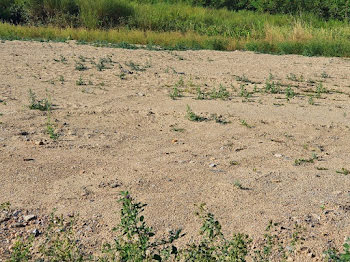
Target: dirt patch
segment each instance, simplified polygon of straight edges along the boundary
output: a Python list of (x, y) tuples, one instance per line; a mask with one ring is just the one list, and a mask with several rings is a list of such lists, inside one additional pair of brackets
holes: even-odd
[[(9, 201), (14, 209), (35, 210), (35, 215), (48, 214), (54, 209), (66, 216), (77, 213), (82, 220), (94, 221), (87, 237), (90, 244), (98, 245), (111, 236), (110, 229), (118, 223), (119, 215), (118, 192), (128, 190), (139, 201), (146, 203), (145, 218), (159, 235), (173, 228), (182, 228), (187, 234), (183, 241), (196, 236), (199, 225), (194, 216), (195, 204), (205, 202), (210, 210), (221, 221), (225, 234), (240, 231), (257, 238), (262, 236), (270, 220), (283, 223), (290, 233), (295, 222), (304, 225), (307, 237), (304, 244), (315, 255), (308, 258), (321, 259), (323, 250), (331, 246), (340, 247), (346, 237), (350, 236), (349, 212), (350, 194), (350, 176), (346, 174), (350, 167), (350, 63), (349, 59), (293, 56), (275, 56), (248, 52), (180, 51), (158, 51), (99, 48), (73, 43), (47, 43), (14, 41), (0, 43), (0, 160), (1, 166), (0, 203)], [(59, 139), (51, 139), (47, 128), (48, 112), (29, 109), (29, 89), (40, 99), (48, 98), (52, 103), (50, 122)], [(206, 121), (192, 121), (188, 120), (187, 104), (193, 113)], [(7, 236), (15, 234), (0, 235), (1, 246), (11, 245)], [(2, 227), (10, 228), (10, 219), (6, 219)]]

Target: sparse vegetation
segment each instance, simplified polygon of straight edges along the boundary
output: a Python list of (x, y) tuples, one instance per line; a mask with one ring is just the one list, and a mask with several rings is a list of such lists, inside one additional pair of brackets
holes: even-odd
[(188, 120), (197, 122), (201, 122), (206, 120), (206, 118), (200, 116), (195, 114), (192, 110), (189, 105), (187, 105), (187, 109), (186, 110), (187, 114), (186, 116)]
[[(246, 261), (251, 258), (255, 261), (271, 261), (272, 257), (285, 260), (289, 257), (290, 249), (295, 250), (297, 244), (303, 239), (301, 227), (297, 223), (289, 242), (283, 243), (273, 229), (279, 224), (271, 221), (267, 227), (261, 244), (253, 249), (251, 245), (252, 240), (248, 235), (240, 233), (234, 233), (231, 238), (226, 238), (222, 232), (221, 224), (212, 213), (208, 212), (204, 204), (199, 205), (196, 214), (201, 223), (199, 234), (201, 238), (196, 242), (192, 242), (183, 248), (178, 248), (175, 241), (184, 236), (182, 229), (170, 230), (167, 238), (155, 239), (155, 234), (153, 229), (147, 225), (145, 218), (142, 213), (146, 205), (135, 201), (128, 192), (122, 192), (119, 201), (122, 205), (120, 223), (112, 230), (118, 233), (113, 242), (104, 243), (102, 249), (103, 253), (98, 257), (87, 256), (83, 246), (79, 246), (79, 241), (76, 237), (74, 228), (75, 220), (66, 221), (62, 216), (57, 216), (52, 212), (43, 240), (39, 242), (32, 236), (26, 239), (19, 239), (11, 249), (10, 262), (25, 261), (41, 258), (47, 261), (102, 261), (106, 262), (119, 261), (235, 261)], [(336, 249), (329, 249), (324, 253), (329, 261), (349, 261), (350, 257), (349, 239), (344, 244), (344, 249), (342, 253)], [(233, 184), (239, 189), (245, 189), (238, 180)], [(39, 246), (38, 252), (33, 251), (32, 246)]]
[(179, 89), (175, 86), (172, 90), (169, 95), (171, 98), (171, 99), (176, 100), (176, 98), (178, 98), (182, 97), (182, 95)]
[(49, 98), (46, 98), (38, 100), (36, 97), (36, 95), (30, 88), (29, 90), (29, 102), (30, 100), (29, 108), (33, 110), (48, 111), (50, 111), (52, 107), (52, 103), (51, 103)]
[(311, 158), (306, 159), (302, 158), (296, 159), (294, 163), (295, 166), (299, 166), (303, 164), (304, 163), (314, 163), (315, 160), (318, 160), (318, 156), (314, 153), (313, 153)]
[(347, 168), (343, 168), (340, 170), (335, 171), (340, 174), (347, 175), (349, 175), (350, 174), (350, 170), (346, 169)]

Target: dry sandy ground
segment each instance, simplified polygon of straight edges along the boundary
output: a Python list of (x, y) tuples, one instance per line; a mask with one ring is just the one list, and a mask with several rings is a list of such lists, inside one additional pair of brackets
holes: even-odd
[[(241, 231), (259, 240), (270, 220), (280, 222), (279, 234), (291, 239), (294, 222), (302, 225), (306, 237), (299, 250), (291, 254), (292, 260), (321, 260), (322, 251), (331, 246), (341, 247), (345, 237), (350, 236), (350, 176), (335, 172), (350, 168), (350, 59), (256, 54), (251, 52), (179, 51), (157, 51), (102, 48), (70, 43), (0, 42), (0, 203), (9, 201), (16, 212), (12, 220), (0, 223), (0, 246), (5, 253), (12, 238), (19, 235), (10, 223), (21, 222), (22, 214), (33, 213), (39, 217), (49, 214), (54, 208), (64, 215), (78, 214), (82, 222), (79, 234), (86, 237), (88, 245), (98, 245), (111, 236), (110, 229), (118, 223), (120, 205), (117, 201), (120, 191), (129, 190), (135, 199), (148, 204), (144, 213), (147, 221), (160, 235), (171, 229), (182, 228), (187, 234), (180, 244), (196, 236), (200, 225), (194, 214), (196, 204), (205, 202), (208, 208), (220, 221), (226, 234)], [(60, 137), (54, 142), (47, 133), (47, 113), (29, 109), (29, 88), (41, 99), (49, 96), (54, 104), (51, 119)], [(241, 97), (240, 85), (245, 84), (248, 91), (263, 89), (271, 73), (274, 82), (280, 82), (283, 91), (289, 83), (297, 95), (288, 102), (285, 95), (255, 92), (249, 98)], [(218, 90), (221, 83), (230, 93), (230, 99), (196, 100), (196, 87), (209, 93), (214, 87)], [(209, 119), (202, 122), (189, 121), (186, 117), (187, 104), (197, 114)], [(309, 99), (318, 85), (319, 80), (329, 92), (313, 98), (314, 106)], [(184, 97), (172, 100), (169, 94), (176, 84)], [(230, 123), (222, 124), (210, 119), (212, 114), (217, 114)], [(39, 225), (41, 221), (29, 223), (19, 230), (25, 232)], [(106, 58), (106, 68), (99, 72), (96, 65), (102, 58)], [(317, 156), (312, 163), (295, 164), (296, 159), (308, 159)], [(78, 62), (86, 65), (87, 71), (75, 70)], [(87, 85), (76, 85), (79, 78)]]

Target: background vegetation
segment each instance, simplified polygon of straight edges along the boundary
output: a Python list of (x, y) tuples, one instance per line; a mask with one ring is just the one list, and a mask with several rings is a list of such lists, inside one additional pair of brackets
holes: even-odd
[[(62, 40), (71, 39), (86, 41), (107, 41), (113, 43), (127, 42), (131, 44), (158, 45), (166, 48), (232, 50), (241, 49), (267, 53), (335, 56), (350, 57), (350, 28), (349, 24), (350, 0), (294, 0), (290, 1), (272, 0), (150, 0), (0, 0), (0, 18), (4, 23), (0, 24), (0, 38), (5, 39), (14, 39), (33, 38)], [(21, 26), (11, 26), (5, 23), (13, 24)]]

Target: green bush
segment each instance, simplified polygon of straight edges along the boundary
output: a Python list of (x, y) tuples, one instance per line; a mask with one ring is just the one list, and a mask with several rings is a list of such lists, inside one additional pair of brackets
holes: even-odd
[(100, 1), (92, 0), (77, 0), (80, 12), (80, 20), (83, 25), (88, 28), (97, 28), (102, 27), (106, 28), (116, 26), (124, 21), (133, 14), (133, 9), (127, 0), (98, 0)]

